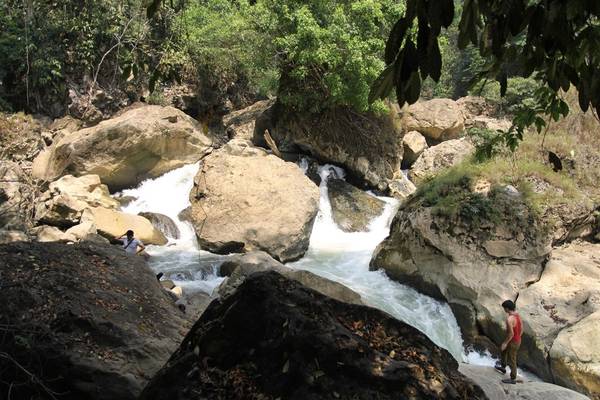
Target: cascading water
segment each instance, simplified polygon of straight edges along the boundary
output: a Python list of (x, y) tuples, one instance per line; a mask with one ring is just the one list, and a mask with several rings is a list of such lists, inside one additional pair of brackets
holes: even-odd
[(188, 293), (200, 291), (210, 294), (224, 280), (217, 275), (219, 267), (225, 257), (200, 250), (194, 230), (190, 223), (180, 220), (179, 213), (190, 206), (189, 194), (193, 186), (193, 179), (199, 168), (198, 164), (192, 164), (169, 172), (158, 178), (144, 181), (138, 188), (123, 191), (123, 196), (131, 196), (136, 199), (123, 208), (124, 212), (135, 214), (142, 212), (152, 212), (164, 214), (172, 219), (180, 230), (180, 239), (169, 238), (169, 243), (165, 246), (147, 246), (147, 252), (151, 255), (150, 266), (157, 272), (162, 272)]
[[(371, 222), (367, 232), (347, 233), (338, 228), (332, 218), (327, 188), (327, 180), (333, 172), (339, 179), (345, 176), (343, 169), (327, 165), (318, 169), (322, 180), (320, 187), (320, 209), (313, 228), (308, 251), (302, 259), (287, 265), (292, 268), (307, 270), (324, 277), (341, 283), (359, 293), (366, 304), (384, 311), (424, 332), (433, 342), (449, 351), (459, 360), (480, 365), (493, 365), (494, 361), (489, 355), (480, 355), (474, 352), (465, 355), (459, 327), (448, 305), (441, 303), (410, 288), (389, 279), (383, 271), (369, 271), (369, 264), (375, 248), (389, 233), (390, 224), (398, 205), (395, 199), (378, 197), (386, 203), (383, 213)], [(181, 234), (179, 239), (170, 238), (166, 246), (147, 246), (148, 252), (151, 256), (150, 266), (157, 272), (163, 272), (188, 294), (200, 291), (210, 294), (223, 280), (218, 274), (218, 268), (226, 257), (213, 254), (199, 249), (195, 233), (190, 223), (180, 220), (179, 213), (190, 206), (189, 193), (193, 186), (193, 179), (198, 170), (198, 164), (192, 164), (172, 171), (158, 178), (145, 181), (137, 188), (123, 191), (123, 196), (131, 196), (136, 199), (122, 209), (126, 213), (153, 212), (169, 216), (176, 224)], [(306, 171), (306, 161), (299, 164)]]
[(342, 231), (332, 219), (327, 187), (327, 181), (332, 173), (338, 178), (344, 178), (344, 170), (326, 164), (318, 169), (321, 178), (320, 191), (320, 209), (313, 228), (308, 251), (302, 259), (289, 265), (294, 268), (307, 270), (324, 277), (341, 283), (359, 293), (366, 304), (384, 311), (426, 333), (431, 340), (450, 351), (457, 359), (461, 359), (463, 352), (462, 339), (458, 325), (449, 307), (406, 286), (390, 280), (383, 271), (369, 271), (369, 264), (376, 246), (388, 236), (390, 225), (399, 203), (393, 198), (378, 197), (386, 203), (383, 213), (371, 222), (367, 231), (350, 233)]

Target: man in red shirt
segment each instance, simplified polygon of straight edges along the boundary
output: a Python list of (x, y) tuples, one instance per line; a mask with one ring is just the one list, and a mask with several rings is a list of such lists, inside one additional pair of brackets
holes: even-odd
[(516, 307), (514, 302), (510, 300), (506, 300), (501, 304), (507, 316), (506, 323), (507, 336), (501, 346), (501, 362), (494, 367), (502, 373), (505, 374), (507, 364), (510, 368), (510, 379), (502, 379), (503, 383), (515, 384), (517, 376), (517, 354), (521, 343), (522, 329), (522, 323), (520, 315), (515, 311)]

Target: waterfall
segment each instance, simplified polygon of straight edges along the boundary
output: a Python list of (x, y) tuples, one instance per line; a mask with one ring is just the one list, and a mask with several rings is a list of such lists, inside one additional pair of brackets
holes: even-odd
[(122, 191), (122, 196), (131, 196), (136, 199), (123, 207), (122, 211), (133, 214), (141, 212), (154, 212), (166, 215), (172, 219), (180, 230), (180, 239), (169, 238), (167, 246), (147, 246), (147, 251), (151, 256), (149, 264), (155, 272), (163, 272), (167, 278), (171, 279), (187, 293), (200, 291), (210, 294), (225, 279), (218, 276), (218, 269), (225, 257), (200, 250), (194, 229), (190, 223), (180, 220), (179, 213), (190, 206), (189, 194), (193, 186), (193, 180), (199, 168), (199, 164), (191, 164), (169, 172), (157, 178), (144, 181), (139, 187)]
[(369, 264), (376, 246), (388, 236), (390, 225), (398, 206), (397, 200), (384, 197), (377, 197), (386, 203), (383, 214), (371, 221), (367, 232), (356, 232), (350, 233), (340, 230), (332, 218), (327, 186), (327, 180), (332, 173), (338, 178), (344, 178), (345, 173), (342, 169), (329, 165), (318, 168), (321, 179), (320, 190), (320, 208), (313, 228), (308, 251), (302, 259), (288, 265), (294, 268), (307, 270), (331, 280), (339, 282), (359, 293), (365, 304), (384, 311), (424, 332), (433, 342), (449, 351), (460, 361), (463, 356), (463, 347), (461, 334), (455, 318), (448, 305), (421, 294), (411, 288), (393, 281), (382, 271), (369, 271)]

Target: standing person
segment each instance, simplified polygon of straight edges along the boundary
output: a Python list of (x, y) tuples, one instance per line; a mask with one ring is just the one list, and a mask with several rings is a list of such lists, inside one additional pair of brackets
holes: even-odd
[(121, 240), (123, 244), (123, 248), (127, 254), (134, 254), (132, 255), (138, 254), (145, 250), (145, 247), (142, 242), (134, 237), (134, 232), (131, 230), (129, 230), (123, 235), (116, 239)]
[(502, 382), (505, 383), (513, 384), (517, 383), (517, 354), (521, 343), (522, 329), (522, 321), (520, 316), (516, 311), (516, 306), (514, 302), (510, 300), (506, 300), (502, 304), (504, 311), (507, 315), (506, 322), (506, 328), (507, 334), (505, 339), (501, 346), (501, 362), (494, 367), (502, 373), (505, 374), (507, 364), (510, 368), (510, 379), (503, 379)]

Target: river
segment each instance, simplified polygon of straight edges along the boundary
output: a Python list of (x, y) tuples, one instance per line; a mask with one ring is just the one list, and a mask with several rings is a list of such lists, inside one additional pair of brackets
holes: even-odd
[[(376, 247), (389, 233), (390, 225), (398, 206), (397, 200), (385, 197), (378, 197), (387, 204), (382, 214), (371, 221), (367, 232), (348, 233), (339, 229), (332, 219), (326, 181), (333, 170), (337, 176), (343, 178), (344, 170), (326, 164), (318, 169), (321, 176), (319, 212), (314, 225), (308, 250), (303, 258), (286, 266), (293, 268), (307, 270), (324, 277), (341, 283), (360, 294), (365, 304), (384, 311), (422, 331), (436, 344), (446, 349), (458, 360), (483, 365), (491, 365), (495, 361), (488, 355), (481, 355), (474, 352), (465, 352), (459, 327), (448, 305), (420, 293), (409, 287), (393, 281), (387, 277), (383, 271), (369, 271), (369, 263)], [(169, 238), (169, 243), (164, 246), (148, 246), (147, 250), (151, 257), (150, 265), (157, 272), (161, 272), (184, 288), (184, 294), (199, 291), (211, 294), (224, 278), (218, 276), (218, 268), (226, 257), (200, 250), (192, 225), (179, 219), (179, 213), (190, 205), (189, 193), (193, 186), (193, 179), (198, 170), (198, 163), (171, 171), (158, 178), (144, 181), (139, 187), (122, 191), (122, 196), (131, 196), (136, 199), (122, 208), (124, 212), (135, 214), (144, 211), (166, 214), (175, 222), (181, 232), (180, 239)]]

